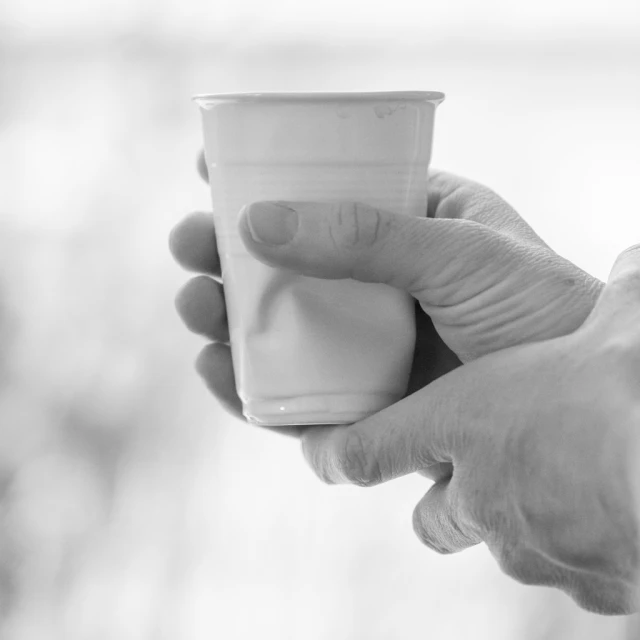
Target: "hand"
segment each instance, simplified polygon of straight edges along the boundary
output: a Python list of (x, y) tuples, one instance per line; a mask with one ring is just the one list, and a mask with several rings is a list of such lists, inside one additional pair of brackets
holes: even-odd
[[(253, 240), (246, 215), (241, 221), (241, 232), (249, 250), (265, 262), (319, 277), (328, 278), (352, 277), (364, 281), (386, 282), (409, 291), (418, 300), (416, 311), (417, 339), (408, 395), (468, 360), (517, 344), (551, 338), (573, 332), (590, 313), (603, 285), (549, 249), (509, 205), (484, 186), (444, 173), (431, 173), (428, 218), (414, 218), (376, 211), (363, 206), (308, 204), (290, 205), (299, 212), (299, 230), (294, 240), (286, 245), (270, 246)], [(196, 367), (213, 393), (228, 410), (241, 418), (241, 404), (235, 389), (224, 302), (212, 215), (197, 213), (188, 217), (173, 230), (170, 245), (176, 260), (186, 268), (204, 274), (191, 280), (177, 296), (177, 309), (188, 328), (214, 341), (201, 352)], [(264, 217), (268, 210), (258, 204), (250, 208), (251, 216)], [(201, 155), (199, 165), (200, 174), (206, 179), (206, 168)]]
[(584, 608), (602, 614), (632, 613), (636, 608), (639, 549), (637, 505), (632, 494), (632, 473), (637, 474), (640, 418), (640, 244), (620, 256), (599, 302), (586, 323), (572, 335), (508, 349), (479, 359), (444, 376), (422, 390), (367, 419), (347, 427), (312, 427), (302, 435), (304, 454), (318, 475), (328, 483), (348, 482), (368, 487), (419, 470), (436, 481), (414, 511), (414, 529), (425, 545), (441, 553), (455, 552), (483, 540), (506, 573), (524, 584), (555, 586), (567, 592)]

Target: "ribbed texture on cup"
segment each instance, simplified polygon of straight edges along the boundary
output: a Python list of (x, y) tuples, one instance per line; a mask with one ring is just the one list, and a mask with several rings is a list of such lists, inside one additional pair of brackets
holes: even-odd
[[(427, 202), (426, 188), (428, 165), (384, 164), (353, 165), (321, 163), (323, 164), (295, 165), (276, 164), (270, 165), (249, 165), (239, 164), (211, 167), (210, 172), (214, 209), (218, 221), (218, 233), (235, 237), (237, 233), (237, 217), (232, 212), (239, 214), (243, 207), (253, 202), (268, 200), (280, 201), (335, 202), (355, 201), (402, 214), (425, 217)], [(228, 250), (235, 251), (235, 246), (229, 246)]]
[(351, 163), (384, 162), (428, 163), (431, 149), (435, 103), (428, 101), (406, 101), (385, 98), (376, 101), (346, 100), (311, 102), (220, 102), (202, 111), (204, 127), (206, 154), (209, 163), (280, 162), (300, 165), (318, 162), (347, 162)]

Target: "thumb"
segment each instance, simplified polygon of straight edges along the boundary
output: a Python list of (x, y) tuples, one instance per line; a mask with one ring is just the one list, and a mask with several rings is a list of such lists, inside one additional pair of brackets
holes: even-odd
[(435, 289), (477, 271), (487, 264), (496, 265), (497, 245), (506, 241), (498, 233), (475, 221), (423, 218), (397, 214), (358, 203), (262, 202), (251, 204), (243, 210), (240, 221), (240, 233), (249, 251), (262, 262), (309, 276), (331, 279), (351, 278), (365, 282), (380, 282), (407, 291), (426, 302), (429, 289)]

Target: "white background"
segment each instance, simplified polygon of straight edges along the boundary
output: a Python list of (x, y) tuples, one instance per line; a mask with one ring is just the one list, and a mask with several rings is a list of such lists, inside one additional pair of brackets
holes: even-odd
[(3, 517), (0, 545), (0, 636), (9, 640), (203, 639), (382, 640), (406, 637), (490, 640), (622, 638), (623, 618), (601, 618), (579, 611), (567, 597), (553, 590), (520, 586), (502, 575), (483, 546), (448, 558), (423, 550), (411, 530), (411, 511), (429, 485), (423, 478), (408, 478), (370, 490), (320, 485), (304, 465), (295, 442), (248, 427), (225, 416), (208, 395), (190, 365), (204, 341), (185, 332), (173, 311), (173, 295), (186, 276), (172, 263), (166, 248), (169, 228), (191, 209), (208, 209), (208, 191), (194, 173), (201, 128), (191, 94), (222, 91), (412, 89), (440, 90), (448, 94), (437, 115), (433, 165), (483, 181), (505, 197), (555, 249), (604, 280), (618, 251), (640, 240), (640, 215), (636, 195), (640, 165), (640, 10), (636, 1), (440, 2), (306, 2), (92, 0), (4, 0), (0, 10), (0, 471)]

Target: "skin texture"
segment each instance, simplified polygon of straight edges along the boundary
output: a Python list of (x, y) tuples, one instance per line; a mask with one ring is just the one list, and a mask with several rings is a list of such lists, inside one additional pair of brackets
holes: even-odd
[[(331, 206), (306, 203), (296, 205), (302, 215), (299, 233), (293, 243), (271, 247), (253, 240), (247, 218), (249, 212), (265, 213), (258, 204), (248, 208), (240, 220), (240, 231), (249, 251), (264, 262), (322, 278), (351, 277), (365, 281), (386, 282), (408, 290), (416, 299), (417, 342), (408, 392), (412, 393), (452, 369), (479, 356), (514, 345), (565, 335), (581, 325), (592, 309), (604, 284), (553, 252), (506, 202), (486, 187), (450, 174), (433, 172), (430, 178), (428, 219), (414, 219), (353, 204)], [(220, 267), (211, 213), (197, 212), (189, 215), (172, 230), (169, 247), (178, 263), (188, 270), (203, 274), (189, 281), (176, 297), (176, 309), (188, 328), (212, 341), (200, 354), (195, 366), (209, 388), (228, 410), (242, 418), (241, 407), (232, 378), (227, 375), (232, 368)], [(206, 167), (201, 154), (198, 161), (199, 174), (206, 180)]]
[(565, 590), (581, 607), (600, 614), (628, 614), (637, 609), (638, 529), (632, 486), (640, 423), (640, 244), (621, 255), (601, 299), (585, 324), (573, 334), (529, 345), (513, 347), (479, 359), (444, 376), (413, 395), (364, 421), (347, 427), (311, 428), (302, 437), (305, 456), (319, 477), (329, 484), (346, 483), (369, 487), (413, 472), (433, 469), (434, 484), (415, 509), (413, 523), (418, 537), (430, 548), (441, 553), (451, 553), (483, 541), (509, 576), (525, 584), (554, 586)]
[[(522, 583), (553, 585), (567, 591), (582, 607), (602, 613), (631, 612), (637, 564), (637, 534), (627, 470), (628, 452), (634, 450), (640, 400), (638, 251), (629, 250), (618, 262), (607, 287), (553, 252), (503, 200), (485, 187), (447, 173), (431, 174), (428, 217), (413, 219), (358, 204), (275, 203), (250, 205), (240, 218), (240, 233), (249, 251), (265, 263), (321, 278), (353, 278), (368, 282), (383, 282), (410, 292), (416, 300), (417, 343), (408, 394), (402, 401), (363, 421), (347, 427), (292, 429), (288, 433), (300, 436), (305, 457), (322, 481), (370, 486), (416, 471), (436, 482), (414, 511), (414, 528), (423, 543), (441, 553), (455, 552), (484, 540), (505, 572)], [(196, 366), (210, 390), (230, 411), (241, 418), (241, 404), (235, 391), (215, 236), (210, 214), (190, 215), (171, 232), (170, 247), (179, 264), (204, 274), (191, 280), (177, 296), (176, 306), (187, 327), (212, 341), (199, 355)], [(260, 223), (267, 221), (273, 245), (259, 241)], [(287, 215), (282, 225), (266, 218), (280, 208)], [(293, 238), (272, 237), (278, 228)]]

